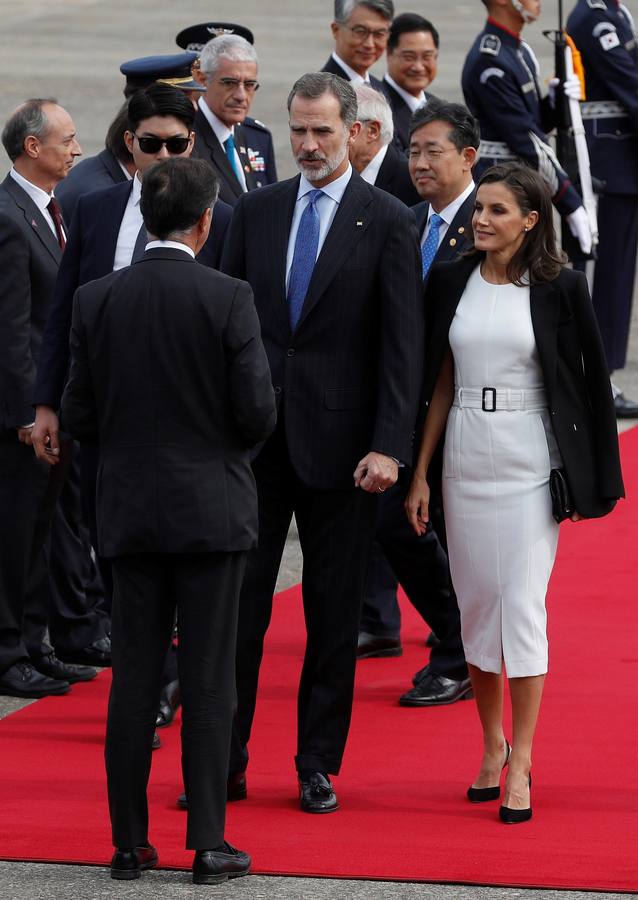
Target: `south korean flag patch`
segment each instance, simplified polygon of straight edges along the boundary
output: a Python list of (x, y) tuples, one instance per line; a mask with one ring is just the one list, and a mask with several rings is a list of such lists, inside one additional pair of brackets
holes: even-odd
[(600, 36), (600, 42), (601, 46), (604, 51), (608, 51), (620, 45), (620, 41), (616, 32), (615, 31), (611, 32), (608, 32)]

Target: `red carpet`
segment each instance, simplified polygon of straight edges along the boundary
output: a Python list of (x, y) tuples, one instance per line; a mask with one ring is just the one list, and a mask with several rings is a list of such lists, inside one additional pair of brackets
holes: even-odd
[[(255, 872), (621, 891), (638, 891), (638, 648), (638, 610), (636, 584), (636, 535), (638, 531), (638, 428), (621, 437), (626, 485), (629, 497), (608, 520), (562, 526), (559, 558), (550, 589), (550, 671), (534, 757), (533, 821), (513, 828), (497, 822), (497, 804), (471, 805), (463, 796), (480, 760), (480, 738), (474, 703), (463, 702), (441, 709), (403, 710), (395, 702), (424, 658), (424, 627), (405, 603), (403, 659), (367, 660), (359, 665), (355, 714), (344, 767), (336, 785), (343, 810), (333, 815), (312, 817), (298, 812), (292, 759), (295, 749), (295, 697), (302, 652), (302, 622), (297, 588), (279, 595), (266, 653), (249, 774), (249, 800), (229, 806), (227, 838), (253, 855)], [(0, 854), (1, 858), (106, 864), (111, 855), (102, 756), (108, 672), (94, 683), (76, 687), (70, 696), (38, 702), (0, 722)], [(191, 856), (183, 851), (184, 815), (173, 805), (180, 787), (177, 727), (162, 731), (163, 749), (155, 754), (151, 789), (151, 838), (158, 847), (162, 866), (189, 867)]]

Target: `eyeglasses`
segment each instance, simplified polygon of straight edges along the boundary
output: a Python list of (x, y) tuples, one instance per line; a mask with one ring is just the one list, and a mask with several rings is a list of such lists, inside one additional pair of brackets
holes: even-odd
[(253, 93), (259, 89), (259, 82), (255, 80), (243, 80), (225, 77), (217, 79), (217, 83), (222, 86), (223, 89), (229, 92), (234, 91), (241, 85), (248, 94)]
[(163, 139), (157, 136), (147, 136), (141, 137), (134, 134), (138, 141), (139, 146), (142, 152), (146, 154), (156, 154), (165, 146), (169, 154), (174, 155), (179, 155), (185, 152), (189, 146), (190, 142), (190, 137), (174, 136), (167, 139)]
[(374, 42), (378, 44), (385, 44), (389, 35), (390, 28), (373, 29), (373, 30), (361, 25), (356, 25), (354, 26), (346, 26), (351, 32), (354, 38), (359, 42), (365, 42), (371, 35)]
[(430, 163), (439, 161), (445, 154), (455, 151), (458, 152), (455, 147), (445, 149), (433, 148), (429, 150), (417, 148), (410, 148), (409, 155), (410, 159), (414, 160), (422, 157)]

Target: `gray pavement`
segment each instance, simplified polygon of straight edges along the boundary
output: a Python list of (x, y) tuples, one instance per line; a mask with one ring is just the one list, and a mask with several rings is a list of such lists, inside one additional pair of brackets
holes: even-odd
[[(173, 36), (185, 26), (214, 17), (224, 21), (240, 21), (253, 29), (261, 61), (260, 88), (252, 111), (273, 129), (280, 178), (294, 174), (288, 146), (285, 100), (291, 84), (302, 72), (321, 68), (332, 47), (328, 24), (332, 14), (332, 0), (243, 0), (240, 7), (236, 0), (189, 0), (188, 4), (163, 0), (31, 0), (0, 0), (0, 84), (0, 122), (22, 100), (30, 96), (55, 96), (73, 114), (85, 156), (101, 150), (104, 133), (122, 99), (123, 79), (118, 70), (121, 61), (138, 56), (177, 51)], [(239, 899), (331, 900), (335, 898), (454, 900), (620, 900), (621, 894), (486, 888), (469, 886), (253, 876), (211, 889), (211, 896), (231, 895)], [(190, 885), (188, 872), (150, 872), (140, 881), (128, 884), (110, 881), (107, 870), (99, 867), (0, 862), (0, 896), (9, 900), (89, 900), (105, 898), (202, 897), (203, 889)], [(395, 1), (397, 12), (418, 10), (434, 21), (442, 36), (439, 74), (432, 90), (439, 96), (460, 101), (459, 75), (464, 55), (483, 21), (483, 6), (477, 1), (432, 0), (417, 3)], [(555, 25), (556, 3), (545, 2), (541, 22), (526, 32), (547, 78), (552, 74), (552, 48), (540, 32)], [(301, 555), (293, 522), (278, 582), (278, 590), (299, 582), (301, 570)], [(630, 397), (638, 399), (638, 325), (635, 313), (628, 365), (615, 379)], [(0, 697), (0, 718), (26, 705), (24, 701)], [(9, 166), (2, 153), (0, 176), (4, 176)], [(637, 14), (636, 0), (628, 0), (631, 10)], [(378, 64), (374, 71), (381, 76), (384, 68)]]

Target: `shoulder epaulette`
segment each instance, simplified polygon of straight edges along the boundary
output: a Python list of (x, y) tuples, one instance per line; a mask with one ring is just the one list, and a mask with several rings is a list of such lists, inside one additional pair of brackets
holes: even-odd
[(496, 56), (499, 54), (501, 46), (501, 40), (497, 35), (491, 34), (485, 34), (481, 40), (479, 47), (480, 53)]
[(592, 9), (598, 9), (604, 11), (608, 11), (604, 0), (586, 0), (588, 6)]

